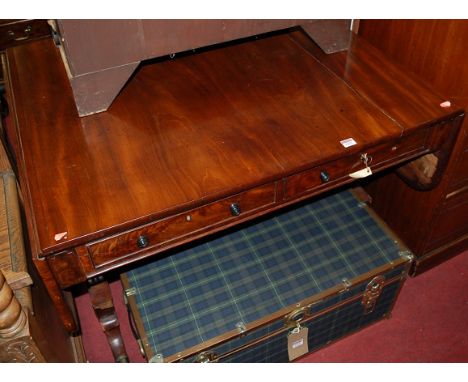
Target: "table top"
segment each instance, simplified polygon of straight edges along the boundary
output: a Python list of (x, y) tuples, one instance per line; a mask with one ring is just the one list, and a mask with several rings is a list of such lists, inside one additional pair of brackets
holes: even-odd
[[(77, 114), (70, 85), (58, 51), (50, 38), (10, 49), (7, 53), (12, 75), (8, 80), (12, 89), (20, 151), (20, 177), (34, 237), (40, 253), (49, 253), (81, 244), (155, 219), (164, 217), (282, 177), (402, 135), (416, 127), (454, 112), (455, 108), (442, 109), (439, 105), (444, 100), (419, 83), (408, 79), (403, 70), (382, 62), (377, 51), (368, 57), (359, 53), (359, 44), (355, 44), (334, 71), (299, 38), (285, 33), (215, 49), (211, 48), (171, 59), (159, 59), (142, 65), (107, 112), (80, 118)], [(392, 84), (396, 76), (404, 81), (385, 88), (372, 87), (373, 76), (380, 76)], [(352, 137), (358, 144), (347, 148), (339, 142)], [(59, 241), (56, 234), (66, 233)]]

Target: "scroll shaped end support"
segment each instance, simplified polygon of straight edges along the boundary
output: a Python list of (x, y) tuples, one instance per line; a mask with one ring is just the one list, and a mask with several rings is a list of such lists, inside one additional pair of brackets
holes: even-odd
[(88, 289), (92, 305), (96, 315), (107, 338), (116, 362), (129, 362), (121, 333), (119, 324), (112, 297), (110, 288), (108, 282), (100, 278), (96, 278), (98, 279), (90, 281)]
[(423, 191), (432, 189), (438, 185), (441, 179), (444, 171), (441, 161), (439, 158), (440, 153), (430, 153), (414, 160), (398, 168), (396, 172), (402, 180), (406, 182), (412, 188)]
[(464, 118), (464, 113), (462, 112), (449, 120), (432, 128), (432, 132), (428, 139), (427, 146), (432, 152), (416, 159), (398, 168), (396, 172), (401, 179), (411, 187), (417, 190), (424, 191), (431, 190), (438, 186), (442, 179), (449, 161), (451, 153), (454, 148), (457, 136)]

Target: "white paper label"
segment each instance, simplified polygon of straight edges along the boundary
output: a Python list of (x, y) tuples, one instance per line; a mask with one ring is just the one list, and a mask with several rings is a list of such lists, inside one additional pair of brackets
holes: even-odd
[(348, 175), (352, 178), (357, 179), (366, 177), (372, 175), (372, 170), (369, 168), (371, 167), (367, 167), (363, 169), (350, 174)]
[(289, 332), (288, 337), (288, 352), (289, 360), (291, 361), (307, 353), (308, 351), (308, 327), (298, 327)]
[(295, 349), (298, 347), (303, 345), (304, 341), (304, 340), (302, 337), (301, 339), (293, 342), (292, 344), (292, 348)]
[(346, 138), (348, 139), (341, 140), (340, 143), (346, 148), (350, 147), (351, 146), (355, 145), (358, 143), (352, 138)]

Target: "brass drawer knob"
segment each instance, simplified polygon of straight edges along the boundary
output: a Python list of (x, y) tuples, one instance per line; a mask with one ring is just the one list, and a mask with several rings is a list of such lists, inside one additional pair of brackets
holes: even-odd
[(137, 239), (136, 243), (139, 248), (144, 248), (148, 246), (149, 242), (148, 238), (144, 235), (140, 235)]
[(10, 30), (7, 32), (9, 37), (15, 41), (20, 41), (25, 40), (29, 38), (31, 33), (32, 33), (32, 27), (29, 25), (25, 27), (25, 28), (23, 31), (24, 35), (17, 37), (15, 32), (11, 30)]
[(241, 214), (241, 210), (239, 205), (237, 203), (233, 203), (230, 205), (230, 209), (232, 216), (239, 216)]

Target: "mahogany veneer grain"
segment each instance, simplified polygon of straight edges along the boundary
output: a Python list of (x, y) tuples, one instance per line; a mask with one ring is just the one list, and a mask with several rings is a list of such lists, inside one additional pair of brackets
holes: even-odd
[[(35, 231), (42, 253), (48, 253), (99, 238), (119, 228), (162, 217), (292, 173), (321, 162), (337, 158), (372, 144), (400, 136), (404, 130), (378, 109), (365, 101), (286, 35), (279, 35), (274, 37), (185, 57), (142, 67), (108, 111), (97, 115), (79, 118), (75, 111), (70, 87), (57, 50), (50, 39), (11, 49), (8, 54), (13, 70), (12, 86), (17, 100), (18, 127), (24, 156), (24, 179), (28, 184), (31, 204), (36, 223)], [(353, 136), (358, 144), (346, 150), (339, 141)], [(56, 243), (55, 234), (67, 232), (66, 238)]]
[[(456, 133), (462, 112), (455, 104), (445, 110), (439, 106), (444, 99), (388, 61), (376, 50), (354, 38), (348, 53), (325, 56), (315, 52), (313, 43), (297, 31), (204, 51), (170, 60), (157, 60), (141, 67), (107, 112), (81, 118), (77, 114), (70, 85), (58, 51), (50, 39), (8, 49), (8, 91), (16, 127), (17, 157), (34, 262), (68, 330), (76, 330), (76, 325), (60, 291), (96, 275), (257, 216), (352, 181), (346, 174), (357, 169), (361, 154), (381, 147), (372, 166), (379, 170), (440, 148), (446, 137)], [(209, 223), (206, 229), (181, 235), (178, 226), (169, 230), (180, 235), (163, 246), (153, 246), (133, 255), (132, 242), (145, 224), (158, 226), (159, 222), (190, 210), (204, 211), (207, 204), (216, 203), (244, 192), (255, 193), (276, 186), (274, 203), (261, 202), (255, 212), (234, 218)], [(325, 164), (336, 167), (341, 180), (287, 195), (290, 177), (315, 171)], [(352, 137), (358, 144), (345, 148), (339, 141)], [(108, 251), (103, 243), (118, 244), (119, 251)]]

